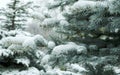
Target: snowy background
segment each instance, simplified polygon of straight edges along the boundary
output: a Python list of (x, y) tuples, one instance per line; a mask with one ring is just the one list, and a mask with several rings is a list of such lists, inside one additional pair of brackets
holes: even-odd
[[(14, 19), (11, 19), (11, 16), (14, 17), (14, 12), (17, 11), (10, 7), (10, 9), (6, 4), (12, 1), (10, 0), (0, 0), (0, 8), (6, 7), (5, 11), (1, 11), (7, 13), (1, 15), (0, 18), (6, 17), (5, 22), (0, 20), (0, 28), (1, 26), (0, 33), (0, 75), (120, 75), (120, 19), (120, 1), (118, 0), (20, 0), (20, 2), (22, 2), (26, 3), (30, 1), (34, 1), (33, 2), (30, 6), (28, 5), (29, 8), (25, 7), (22, 8), (16, 13), (18, 18), (22, 16), (22, 21)], [(20, 11), (24, 11), (24, 12), (19, 15)], [(29, 16), (27, 17), (23, 17), (24, 14)], [(16, 24), (12, 24), (13, 20), (14, 20)], [(17, 5), (14, 7), (18, 7), (21, 5)], [(28, 12), (26, 12), (23, 10), (27, 10), (28, 8)], [(10, 27), (14, 27), (14, 29), (10, 29)], [(16, 22), (21, 23), (17, 25), (18, 24)], [(24, 23), (24, 25), (21, 24)]]

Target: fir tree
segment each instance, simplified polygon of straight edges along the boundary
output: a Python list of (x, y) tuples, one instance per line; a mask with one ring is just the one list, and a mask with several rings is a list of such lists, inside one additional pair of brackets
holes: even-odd
[[(120, 17), (120, 11), (119, 7), (120, 1), (118, 0), (82, 0), (76, 1), (78, 0), (72, 0), (74, 1), (70, 1), (70, 3), (64, 5), (63, 9), (60, 13), (64, 18), (65, 19), (60, 19), (58, 23), (57, 24), (58, 27), (55, 28), (57, 28), (56, 31), (60, 33), (62, 33), (68, 36), (67, 40), (68, 39), (73, 41), (77, 40), (75, 41), (79, 42), (77, 41), (82, 42), (79, 40), (83, 39), (82, 40), (97, 38), (96, 39), (104, 40), (110, 43), (113, 43), (113, 41), (117, 41), (119, 40), (120, 28), (119, 23), (120, 25), (119, 19), (120, 21), (119, 15)], [(53, 0), (55, 1), (51, 3), (52, 4), (50, 5), (55, 7), (50, 9), (53, 9), (61, 7), (61, 5), (56, 6), (55, 3), (59, 3), (58, 2), (57, 0)], [(66, 3), (67, 0), (61, 0), (62, 3)], [(116, 42), (118, 46), (119, 43), (120, 42)]]
[(2, 27), (9, 30), (13, 30), (17, 29), (22, 28), (24, 27), (26, 20), (27, 22), (27, 17), (29, 17), (30, 16), (28, 10), (29, 9), (31, 9), (32, 2), (23, 3), (19, 0), (11, 0), (11, 2), (7, 4), (7, 8), (3, 8), (2, 13), (2, 17), (4, 14), (5, 20), (4, 18)]

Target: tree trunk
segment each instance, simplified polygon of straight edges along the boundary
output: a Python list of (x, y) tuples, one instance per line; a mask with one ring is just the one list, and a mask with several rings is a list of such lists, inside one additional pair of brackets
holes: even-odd
[(11, 19), (12, 23), (11, 21), (12, 24), (10, 30), (15, 30), (15, 21), (16, 13), (15, 8), (16, 10), (16, 5), (17, 1), (15, 0), (14, 1), (12, 9), (14, 10), (12, 20)]

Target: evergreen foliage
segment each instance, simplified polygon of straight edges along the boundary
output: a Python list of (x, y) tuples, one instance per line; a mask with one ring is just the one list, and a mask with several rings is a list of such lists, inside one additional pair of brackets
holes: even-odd
[(8, 30), (23, 29), (24, 29), (25, 25), (26, 20), (27, 22), (27, 17), (30, 17), (30, 12), (29, 14), (28, 10), (31, 9), (32, 5), (31, 7), (32, 3), (32, 2), (23, 3), (19, 0), (11, 0), (11, 2), (7, 4), (7, 8), (2, 8), (1, 13), (2, 11), (1, 15), (5, 18), (2, 20), (2, 25), (3, 23), (2, 28), (4, 28)]
[[(42, 70), (42, 68), (45, 72), (46, 71), (43, 66), (39, 65), (40, 64), (36, 61), (40, 58), (37, 55), (38, 50), (36, 49), (38, 49), (37, 46), (39, 45), (44, 46), (42, 45), (46, 46), (46, 41), (48, 40), (43, 39), (45, 38), (39, 35), (34, 36), (36, 37), (32, 37), (32, 35), (30, 35), (24, 34), (20, 32), (18, 33), (14, 31), (10, 32), (14, 34), (15, 33), (17, 33), (13, 36), (9, 35), (11, 33), (7, 32), (6, 32), (8, 36), (5, 37), (0, 40), (1, 43), (0, 48), (1, 46), (0, 51), (0, 65), (4, 66), (5, 67), (16, 66), (16, 67), (20, 66), (18, 67), (24, 67), (20, 70), (24, 69), (23, 70), (33, 66), (37, 68), (38, 70)], [(26, 41), (27, 40), (29, 41)]]
[[(31, 25), (28, 23), (30, 27), (29, 29), (32, 31), (31, 29), (36, 30), (32, 32), (36, 34), (36, 35), (31, 34), (20, 30), (17, 30), (23, 28), (23, 26), (20, 22), (24, 23), (22, 18), (26, 19), (28, 15), (27, 8), (31, 7), (31, 2), (25, 3), (27, 4), (23, 4), (18, 0), (11, 0), (11, 3), (7, 5), (9, 7), (5, 9), (7, 10), (0, 10), (1, 11), (7, 11), (4, 13), (0, 12), (5, 15), (6, 18), (1, 20), (4, 20), (4, 24), (2, 28), (4, 27), (11, 31), (8, 31), (0, 30), (0, 74), (4, 75), (8, 75), (10, 72), (11, 74), (10, 75), (27, 75), (25, 74), (34, 75), (119, 75), (120, 73), (120, 40), (120, 35), (119, 37), (120, 31), (119, 20), (120, 14), (120, 10), (119, 6), (120, 2), (119, 0), (44, 0), (40, 0), (41, 5), (38, 7), (39, 9), (37, 13), (38, 14), (34, 13), (32, 14), (36, 14), (32, 16), (35, 20), (30, 21)], [(52, 38), (49, 41), (44, 38), (45, 34)], [(63, 35), (59, 35), (58, 37), (55, 36), (56, 32), (59, 34), (64, 34), (64, 37)], [(1, 71), (1, 69), (6, 70), (6, 66), (10, 71)], [(41, 31), (41, 33), (43, 33), (43, 36), (37, 33), (37, 31)], [(42, 32), (42, 27), (43, 28), (45, 28), (46, 32)], [(14, 71), (19, 69), (17, 68), (21, 69), (14, 74)], [(53, 32), (50, 32), (51, 34), (50, 35), (48, 30), (53, 30)], [(41, 29), (39, 29), (39, 25), (40, 27)], [(21, 25), (18, 24), (20, 23)], [(34, 69), (36, 68), (37, 70)]]
[[(90, 71), (86, 74), (89, 75), (116, 75), (116, 74), (112, 68), (111, 66), (103, 64), (98, 64), (95, 66), (91, 65), (93, 64), (87, 63), (86, 62), (85, 66), (87, 70), (88, 70)], [(106, 67), (106, 68), (105, 69), (105, 67)]]
[[(82, 42), (79, 40), (82, 38), (84, 41), (83, 37), (84, 38), (88, 39), (89, 36), (90, 40), (92, 38), (102, 39), (102, 41), (104, 37), (100, 37), (104, 35), (108, 37), (103, 41), (109, 41), (109, 43), (114, 41), (118, 41), (119, 40), (120, 28), (119, 23), (120, 25), (119, 19), (120, 13), (119, 4), (120, 4), (119, 0), (78, 0), (64, 0), (59, 1), (57, 0), (53, 0), (52, 2), (48, 4), (50, 8), (48, 8), (48, 11), (58, 10), (60, 12), (59, 15), (54, 16), (58, 18), (55, 18), (59, 20), (58, 21), (56, 24), (55, 20), (51, 22), (49, 21), (46, 26), (56, 26), (56, 32), (64, 34), (69, 37), (66, 38), (73, 41), (74, 41), (78, 38), (80, 38), (80, 39), (76, 41)], [(51, 13), (50, 16), (54, 18)], [(63, 10), (60, 9), (62, 6)], [(64, 18), (59, 18), (59, 17), (63, 17)], [(63, 2), (63, 6), (61, 5)], [(48, 18), (46, 17), (47, 18), (43, 20), (45, 20)], [(117, 44), (119, 44), (118, 42)], [(73, 39), (75, 40), (72, 40)]]

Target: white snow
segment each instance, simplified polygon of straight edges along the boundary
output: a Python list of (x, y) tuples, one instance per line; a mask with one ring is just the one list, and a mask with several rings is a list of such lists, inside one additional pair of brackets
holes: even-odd
[(52, 54), (53, 55), (58, 56), (64, 53), (67, 54), (68, 50), (75, 50), (75, 46), (71, 45), (61, 45), (57, 46), (53, 49)]
[(94, 1), (88, 1), (84, 0), (86, 1), (80, 0), (79, 1), (73, 4), (73, 6), (71, 6), (71, 8), (73, 12), (77, 12), (85, 10), (89, 8), (94, 9), (95, 5), (96, 7), (96, 2)]
[(119, 29), (117, 27), (115, 30), (115, 33), (118, 33)]
[[(3, 47), (8, 47), (8, 49), (2, 49), (1, 45), (0, 48), (0, 56), (5, 56), (9, 57), (9, 56), (14, 54), (13, 50), (19, 50), (26, 49), (30, 50), (30, 49), (34, 50), (37, 49), (39, 44), (41, 44), (48, 48), (46, 49), (51, 49), (52, 51), (52, 53), (50, 55), (45, 53), (41, 47), (40, 46), (40, 50), (37, 50), (36, 55), (39, 60), (37, 61), (40, 62), (40, 65), (44, 66), (47, 72), (40, 71), (37, 69), (33, 67), (28, 68), (28, 70), (21, 71), (15, 70), (11, 70), (11, 72), (8, 70), (6, 70), (0, 74), (5, 75), (85, 75), (81, 73), (88, 71), (86, 69), (82, 67), (83, 66), (77, 63), (70, 63), (64, 68), (68, 68), (65, 71), (60, 69), (61, 65), (60, 68), (57, 64), (54, 69), (51, 65), (51, 63), (53, 63), (51, 59), (53, 59), (60, 56), (69, 54), (69, 52), (74, 52), (78, 54), (87, 54), (87, 49), (86, 47), (82, 45), (78, 45), (73, 42), (69, 42), (65, 44), (63, 44), (56, 46), (55, 42), (53, 41), (47, 41), (43, 36), (39, 35), (35, 35), (35, 36), (27, 32), (21, 31), (15, 30), (17, 31), (11, 31), (7, 32), (2, 35), (4, 38), (0, 41), (0, 45), (1, 43)], [(114, 7), (108, 6), (108, 3), (103, 1), (89, 0), (79, 0), (72, 5), (66, 5), (64, 8), (65, 11), (61, 11), (60, 8), (60, 7), (52, 9), (48, 9), (50, 5), (51, 6), (57, 5), (62, 1), (68, 1), (66, 0), (37, 0), (38, 4), (40, 4), (40, 7), (38, 11), (34, 13), (38, 20), (38, 28), (39, 30), (39, 25), (44, 26), (48, 26), (48, 27), (61, 25), (62, 26), (68, 26), (69, 24), (66, 20), (64, 16), (61, 15), (65, 13), (64, 12), (68, 14), (73, 14), (79, 12), (81, 12), (88, 9), (88, 10), (93, 11), (98, 10), (93, 8), (96, 8), (100, 6), (100, 5), (104, 7), (110, 7), (109, 9), (110, 13), (114, 13), (115, 12), (111, 10), (115, 8)], [(17, 63), (21, 63), (29, 67), (30, 61), (28, 58), (24, 57), (19, 57), (21, 58), (16, 58)], [(104, 40), (108, 38), (113, 39), (113, 37), (110, 37), (103, 35), (99, 37), (99, 38)], [(120, 73), (120, 68), (116, 67), (117, 68), (114, 68), (116, 73)], [(8, 37), (5, 38), (4, 34), (8, 33)], [(120, 29), (115, 29), (116, 34), (119, 30)], [(109, 2), (113, 2), (115, 0), (108, 0)], [(93, 37), (93, 35), (89, 34), (89, 36)], [(15, 35), (15, 37), (12, 37), (12, 35)], [(94, 17), (93, 15), (90, 19)], [(118, 10), (114, 11), (117, 12), (118, 12)], [(32, 24), (35, 25), (36, 23)], [(12, 11), (11, 9), (10, 13)], [(44, 49), (44, 50), (48, 51), (45, 49)], [(96, 4), (99, 3), (98, 5)], [(113, 4), (112, 6), (114, 6)], [(55, 2), (56, 1), (58, 2)]]
[(35, 40), (34, 42), (33, 38), (28, 38), (30, 39), (26, 39), (22, 44), (23, 48), (26, 49), (33, 49), (31, 50), (36, 49), (37, 46), (36, 45)]
[(109, 6), (109, 11), (111, 14), (115, 14), (120, 13), (119, 8), (120, 8), (119, 3), (120, 3), (119, 0), (115, 1), (117, 0), (109, 0), (107, 1)]
[(37, 43), (41, 43), (42, 45), (47, 46), (48, 42), (42, 35), (36, 35), (33, 37), (35, 42)]
[(10, 50), (15, 50), (13, 51), (17, 50), (21, 50), (22, 49), (22, 45), (14, 44), (11, 45), (7, 48)]
[(12, 44), (21, 45), (22, 45), (23, 48), (28, 49), (36, 49), (37, 45), (36, 47), (37, 42), (41, 43), (46, 46), (47, 45), (47, 41), (48, 40), (44, 39), (44, 37), (40, 35), (36, 35), (33, 37), (21, 35), (19, 35), (15, 37), (8, 37), (4, 38), (1, 40), (2, 44), (4, 47), (8, 47), (12, 45)]
[(83, 74), (77, 73), (76, 73), (68, 71), (63, 71), (58, 68), (56, 68), (52, 70), (48, 70), (46, 73), (46, 75), (81, 75)]
[(23, 36), (25, 37), (21, 36), (23, 37), (18, 36), (20, 37), (7, 37), (2, 39), (1, 41), (4, 47), (8, 47), (13, 44), (17, 44), (21, 45), (25, 40), (29, 38), (30, 37)]
[(42, 58), (45, 56), (45, 53), (39, 50), (37, 50), (36, 53), (37, 58), (41, 59)]
[(33, 35), (28, 32), (20, 30), (10, 30), (12, 31), (8, 31), (7, 34), (10, 35), (22, 35), (26, 36), (30, 36)]
[(68, 67), (70, 71), (79, 72), (77, 73), (87, 72), (87, 70), (78, 64), (76, 63), (72, 64), (68, 64), (70, 65)]
[(5, 49), (0, 49), (0, 56), (6, 56), (7, 57), (14, 54), (11, 50)]
[(105, 40), (109, 37), (105, 35), (101, 35), (99, 38), (103, 40)]
[(60, 23), (60, 25), (64, 26), (68, 26), (70, 24), (65, 20), (61, 20)]
[(28, 70), (21, 71), (17, 70), (14, 70), (14, 69), (10, 71), (11, 70), (7, 70), (1, 73), (3, 75), (41, 75), (38, 69), (34, 68), (35, 67), (32, 67), (28, 68)]
[(46, 26), (50, 27), (51, 25), (54, 26), (60, 21), (56, 18), (48, 18), (46, 19), (42, 22), (43, 27), (44, 26)]
[(84, 54), (88, 53), (87, 52), (87, 51), (86, 47), (77, 45), (76, 44), (71, 42), (72, 43), (69, 43), (65, 45), (59, 45), (54, 48), (52, 52), (52, 55), (58, 56), (59, 58), (59, 55), (64, 54), (68, 54), (68, 51), (75, 51), (79, 54), (83, 53)]
[(53, 49), (56, 45), (55, 42), (51, 41), (48, 42), (48, 47), (49, 49)]
[(29, 67), (30, 61), (28, 58), (17, 58), (15, 59), (19, 65), (19, 63), (21, 63), (26, 66)]
[(41, 60), (41, 64), (44, 65), (46, 65), (48, 63), (50, 59), (50, 55), (45, 55)]
[(120, 74), (120, 68), (118, 67), (113, 67), (116, 73), (119, 74)]
[(77, 51), (77, 54), (87, 54), (87, 48), (84, 46), (78, 46), (76, 47)]

